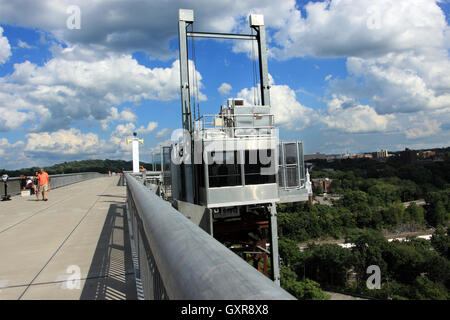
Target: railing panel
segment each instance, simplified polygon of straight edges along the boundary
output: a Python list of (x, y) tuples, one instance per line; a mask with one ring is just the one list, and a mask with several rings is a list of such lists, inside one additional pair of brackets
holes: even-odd
[(170, 299), (217, 300), (296, 299), (204, 231), (148, 189), (139, 181), (131, 175), (126, 173), (126, 178), (129, 214), (137, 234), (133, 235), (136, 250), (139, 254), (139, 271), (146, 299)]
[[(91, 179), (103, 176), (104, 175), (96, 172), (85, 172), (83, 173), (77, 173), (65, 174), (51, 175), (49, 176), (51, 189), (53, 189), (61, 187), (75, 183)], [(8, 194), (15, 195), (20, 194), (21, 190), (20, 185), (20, 178), (16, 177), (13, 177), (8, 180)], [(0, 181), (0, 195), (4, 195), (4, 183)]]

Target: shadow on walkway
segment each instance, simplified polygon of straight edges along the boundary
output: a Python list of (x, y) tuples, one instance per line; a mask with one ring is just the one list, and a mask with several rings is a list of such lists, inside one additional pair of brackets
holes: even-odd
[(128, 224), (125, 209), (125, 204), (116, 202), (115, 204), (111, 204), (100, 236), (80, 299), (83, 300), (132, 300), (137, 299), (135, 279), (128, 229)]

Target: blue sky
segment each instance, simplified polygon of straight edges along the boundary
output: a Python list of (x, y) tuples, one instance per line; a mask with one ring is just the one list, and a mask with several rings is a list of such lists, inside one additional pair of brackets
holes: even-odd
[[(74, 1), (26, 0), (0, 2), (0, 168), (14, 169), (31, 166), (43, 166), (65, 161), (97, 158), (130, 159), (130, 146), (124, 141), (136, 130), (145, 142), (141, 150), (141, 160), (149, 162), (153, 148), (170, 140), (171, 132), (181, 126), (178, 61), (177, 16), (179, 7), (194, 9), (196, 31), (251, 33), (247, 21), (248, 13), (264, 14), (268, 34), (269, 72), (273, 81), (271, 92), (272, 107), (282, 140), (303, 140), (306, 153), (368, 152), (383, 148), (389, 149), (447, 147), (450, 140), (450, 61), (449, 1), (415, 0), (398, 0), (260, 1), (166, 1)], [(253, 95), (253, 78), (250, 42), (239, 41), (195, 40), (195, 65), (201, 92), (200, 113), (216, 113), (228, 97), (241, 97), (251, 103)], [(80, 9), (80, 29), (69, 29), (66, 24), (72, 13), (66, 10), (73, 4)]]

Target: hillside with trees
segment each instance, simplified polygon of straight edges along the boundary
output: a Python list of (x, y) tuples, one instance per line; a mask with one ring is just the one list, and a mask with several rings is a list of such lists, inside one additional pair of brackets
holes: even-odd
[[(43, 168), (50, 174), (61, 174), (85, 172), (91, 172), (108, 173), (108, 171), (115, 172), (129, 171), (132, 170), (132, 161), (116, 160), (100, 160), (96, 159), (94, 160), (86, 160), (66, 162), (45, 167)], [(34, 167), (30, 168), (26, 168), (17, 170), (0, 170), (1, 174), (5, 173), (12, 177), (17, 177), (22, 174), (27, 175), (33, 175), (35, 171), (39, 171), (39, 167)], [(143, 162), (139, 164), (150, 170), (151, 168), (151, 164)]]
[[(278, 210), (282, 283), (283, 287), (299, 298), (313, 298), (322, 299), (322, 289), (339, 292), (354, 293), (381, 299), (450, 299), (450, 270), (449, 251), (450, 239), (447, 227), (450, 217), (450, 153), (446, 150), (439, 161), (417, 161), (413, 163), (405, 163), (398, 157), (393, 157), (384, 162), (367, 159), (351, 159), (329, 162), (325, 160), (312, 160), (311, 178), (328, 178), (332, 180), (326, 197), (330, 205), (306, 203), (284, 204), (278, 206)], [(379, 265), (381, 272), (382, 282), (380, 290), (370, 290), (366, 287), (367, 269), (369, 265)], [(415, 232), (434, 232), (431, 241), (411, 238), (407, 241), (388, 241), (384, 236)], [(337, 239), (353, 245), (350, 249), (331, 243)], [(423, 199), (426, 205), (418, 205), (411, 201)], [(315, 188), (314, 196), (321, 194), (323, 188)], [(299, 251), (300, 244), (304, 249)]]

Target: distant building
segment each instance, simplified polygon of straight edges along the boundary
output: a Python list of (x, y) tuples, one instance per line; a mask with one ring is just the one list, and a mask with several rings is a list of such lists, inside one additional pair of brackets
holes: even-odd
[(405, 163), (413, 163), (417, 161), (417, 153), (416, 151), (405, 148), (405, 151), (401, 152), (400, 157), (401, 160)]
[(432, 151), (424, 151), (419, 153), (420, 157), (426, 159), (432, 157), (434, 157), (436, 154), (436, 152)]
[(348, 153), (344, 154), (332, 155), (326, 156), (326, 158), (327, 160), (331, 162), (331, 161), (345, 159), (370, 159), (373, 157), (372, 154), (363, 153), (357, 154), (349, 154)]
[(323, 160), (327, 159), (327, 156), (324, 154), (322, 154), (318, 152), (314, 154), (304, 155), (304, 160), (306, 161), (315, 159), (319, 159)]
[(381, 149), (380, 151), (374, 152), (372, 153), (372, 157), (377, 160), (386, 160), (389, 156), (389, 154), (387, 150), (385, 149)]
[(316, 179), (312, 179), (312, 182), (313, 190), (317, 190), (318, 187), (321, 186), (323, 191), (323, 193), (328, 193), (332, 182), (332, 179), (326, 178), (318, 178)]

